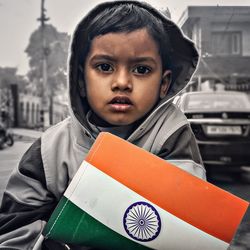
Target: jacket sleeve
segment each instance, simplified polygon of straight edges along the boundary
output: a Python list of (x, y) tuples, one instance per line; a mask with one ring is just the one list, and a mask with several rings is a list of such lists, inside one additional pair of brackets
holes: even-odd
[(53, 211), (57, 202), (53, 194), (48, 191), (46, 187), (46, 182), (41, 155), (41, 141), (39, 138), (27, 151), (22, 158), (17, 169), (14, 170), (9, 180), (8, 184), (4, 193), (0, 210), (0, 249), (32, 249), (52, 211)]
[(189, 125), (190, 124), (186, 124), (173, 133), (165, 142), (162, 147), (160, 152), (159, 152), (158, 156), (168, 161), (186, 171), (202, 179), (206, 179), (206, 174), (203, 165), (198, 146), (194, 135)]

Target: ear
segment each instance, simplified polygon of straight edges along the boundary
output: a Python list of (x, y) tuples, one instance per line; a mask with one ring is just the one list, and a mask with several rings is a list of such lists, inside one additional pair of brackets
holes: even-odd
[(167, 70), (163, 73), (162, 78), (162, 80), (160, 88), (160, 98), (162, 99), (167, 95), (169, 87), (171, 83), (172, 74), (171, 70)]

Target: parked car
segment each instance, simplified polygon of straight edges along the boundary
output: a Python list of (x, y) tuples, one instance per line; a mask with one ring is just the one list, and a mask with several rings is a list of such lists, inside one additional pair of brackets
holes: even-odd
[(191, 92), (183, 94), (177, 101), (176, 105), (183, 111), (189, 121), (196, 138), (204, 164), (207, 169), (214, 165), (219, 170), (231, 170), (236, 172), (240, 172), (242, 166), (250, 166), (250, 101), (246, 93), (229, 91), (223, 91), (219, 92)]

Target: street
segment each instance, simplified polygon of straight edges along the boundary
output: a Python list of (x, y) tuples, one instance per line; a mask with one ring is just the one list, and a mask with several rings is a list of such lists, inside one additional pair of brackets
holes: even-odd
[[(29, 141), (22, 141), (18, 140), (20, 141), (16, 141), (13, 147), (7, 147), (3, 150), (0, 151), (0, 201), (2, 198), (3, 191), (7, 183), (10, 174), (14, 167), (16, 167), (23, 154), (33, 142)], [(250, 202), (250, 181), (246, 181), (243, 183), (236, 182), (230, 178), (226, 176), (221, 175), (216, 177), (211, 180), (212, 183), (227, 191), (232, 193)], [(240, 227), (230, 247), (230, 250), (246, 250), (250, 249), (250, 211), (248, 211), (242, 222)]]
[(3, 192), (4, 189), (7, 184), (9, 176), (12, 172), (13, 168), (17, 166), (19, 161), (24, 153), (28, 148), (31, 144), (31, 142), (28, 142), (16, 141), (12, 147), (7, 147), (3, 150), (0, 151), (0, 201), (2, 200), (2, 196)]
[[(230, 175), (226, 175), (218, 174), (215, 176), (210, 180), (209, 181), (215, 185), (231, 193), (247, 201), (250, 201), (250, 173), (246, 172), (244, 176), (244, 183), (237, 181), (234, 180)], [(232, 250), (249, 250), (250, 248), (250, 208), (248, 208), (247, 212), (244, 217), (240, 226), (238, 229), (236, 234), (231, 244), (229, 249)]]

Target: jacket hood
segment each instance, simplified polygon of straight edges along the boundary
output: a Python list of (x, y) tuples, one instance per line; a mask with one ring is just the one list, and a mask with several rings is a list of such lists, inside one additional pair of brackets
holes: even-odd
[(106, 2), (98, 5), (89, 12), (78, 24), (73, 34), (70, 47), (70, 52), (68, 70), (69, 91), (70, 107), (70, 113), (75, 118), (85, 127), (89, 128), (86, 119), (86, 114), (89, 109), (87, 99), (80, 96), (80, 92), (84, 94), (85, 92), (83, 80), (81, 80), (82, 74), (79, 69), (80, 63), (82, 61), (81, 56), (84, 46), (84, 41), (89, 40), (87, 29), (88, 25), (94, 17), (100, 13), (103, 9), (124, 3), (131, 3), (145, 9), (163, 21), (165, 29), (169, 37), (170, 51), (171, 65), (173, 65), (172, 69), (172, 83), (167, 95), (159, 104), (161, 106), (177, 94), (187, 85), (195, 70), (198, 63), (199, 56), (193, 42), (186, 37), (175, 23), (169, 19), (163, 14), (148, 4), (143, 2), (131, 1), (116, 1), (112, 2)]

